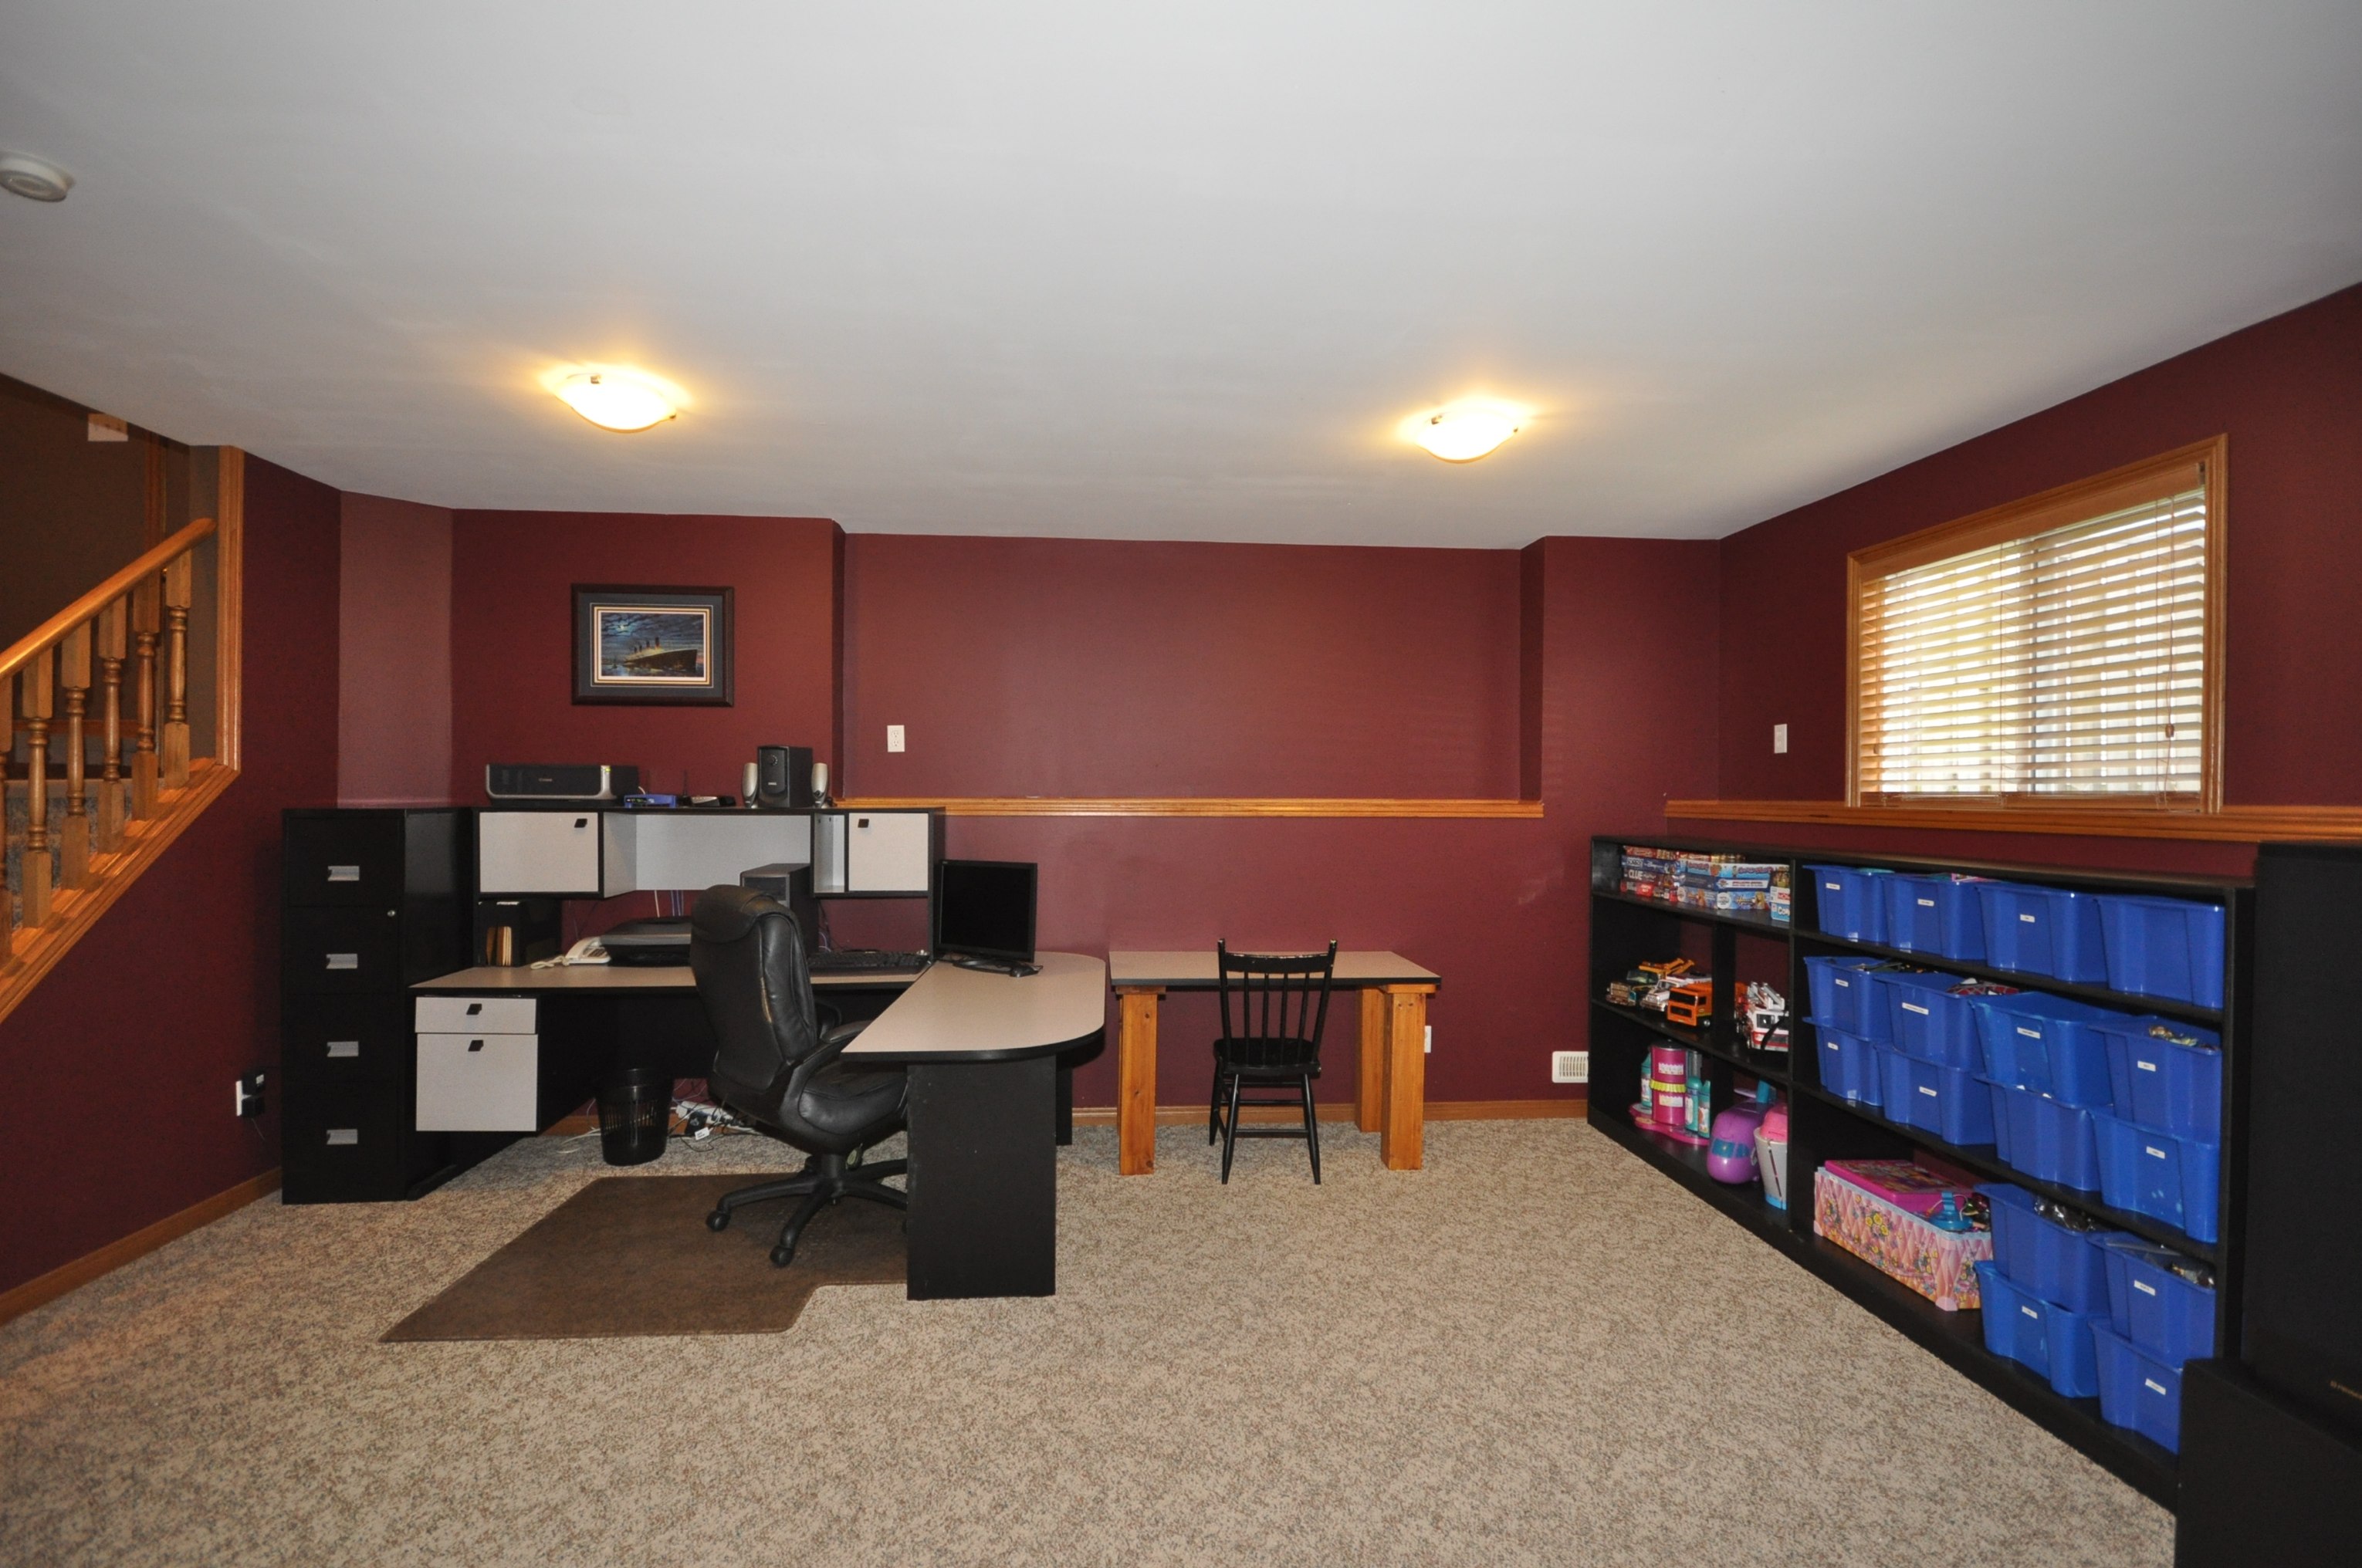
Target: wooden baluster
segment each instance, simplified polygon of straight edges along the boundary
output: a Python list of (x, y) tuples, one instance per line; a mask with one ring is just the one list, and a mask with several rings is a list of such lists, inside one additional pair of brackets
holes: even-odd
[(185, 788), (189, 781), (191, 740), (187, 715), (188, 659), (187, 629), (193, 587), (193, 556), (185, 552), (166, 565), (163, 573), (164, 631), (168, 677), (161, 749), (162, 787), (174, 791)]
[(84, 622), (70, 630), (59, 645), (59, 685), (64, 694), (65, 723), (66, 800), (59, 843), (59, 882), (65, 888), (77, 888), (87, 883), (92, 846), (91, 821), (88, 814), (84, 723), (91, 674), (91, 623)]
[(126, 809), (121, 765), (121, 685), (126, 651), (127, 601), (119, 598), (104, 608), (95, 623), (102, 697), (103, 760), (98, 795), (96, 848), (103, 852), (115, 852), (123, 846)]
[(152, 576), (135, 587), (130, 597), (135, 651), (134, 673), (137, 723), (132, 769), (132, 815), (146, 820), (157, 815), (159, 789), (156, 722), (157, 674), (156, 658), (160, 604), (160, 578)]
[[(6, 875), (6, 767), (14, 750), (12, 745), (0, 746), (0, 973), (6, 973), (16, 966), (15, 899)], [(6, 689), (0, 689), (0, 728), (9, 731), (8, 738), (13, 743), (13, 715), (7, 710), (13, 706)]]
[(55, 658), (53, 650), (44, 650), (20, 669), (17, 679), (19, 707), (26, 723), (28, 744), (28, 829), (22, 855), (21, 896), (25, 927), (29, 930), (44, 925), (49, 917), (53, 872), (48, 825), (48, 733), (52, 707)]

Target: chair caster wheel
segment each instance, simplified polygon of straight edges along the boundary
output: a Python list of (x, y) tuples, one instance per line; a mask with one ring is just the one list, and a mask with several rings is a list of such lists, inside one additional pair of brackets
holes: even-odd
[(710, 1232), (719, 1233), (726, 1229), (730, 1222), (730, 1214), (725, 1211), (717, 1209), (707, 1215), (705, 1222)]
[(794, 1255), (794, 1248), (781, 1245), (771, 1249), (769, 1258), (774, 1266), (783, 1268), (789, 1266)]

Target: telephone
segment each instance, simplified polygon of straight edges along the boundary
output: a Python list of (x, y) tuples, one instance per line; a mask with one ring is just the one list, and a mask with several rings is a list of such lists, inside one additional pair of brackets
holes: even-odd
[(589, 937), (578, 941), (561, 957), (540, 960), (532, 966), (536, 969), (565, 966), (606, 964), (611, 961), (609, 953), (598, 937)]

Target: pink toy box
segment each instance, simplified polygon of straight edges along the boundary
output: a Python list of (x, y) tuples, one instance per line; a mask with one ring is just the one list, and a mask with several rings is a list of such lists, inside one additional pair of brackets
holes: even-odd
[[(1831, 1162), (1815, 1172), (1814, 1230), (1935, 1302), (1943, 1310), (1981, 1308), (1981, 1295), (1973, 1264), (1993, 1255), (1991, 1229), (1955, 1233), (1936, 1227), (1913, 1208), (1933, 1209), (1946, 1190), (1956, 1191), (1956, 1201), (1966, 1201), (1969, 1192), (1946, 1179), (1899, 1161)], [(1857, 1179), (1874, 1184), (1878, 1191), (1856, 1183)]]

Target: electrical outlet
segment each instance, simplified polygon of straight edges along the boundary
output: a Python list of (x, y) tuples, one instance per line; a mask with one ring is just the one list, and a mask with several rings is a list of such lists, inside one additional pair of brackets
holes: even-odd
[(1777, 723), (1772, 728), (1772, 750), (1775, 754), (1786, 754), (1789, 750), (1789, 726), (1785, 723)]
[(241, 1076), (234, 1087), (234, 1113), (241, 1119), (258, 1117), (263, 1114), (266, 1107), (264, 1091), (267, 1075), (265, 1070), (258, 1069)]
[(1426, 1053), (1431, 1054), (1433, 1043), (1433, 1031), (1432, 1025), (1424, 1025), (1423, 1048)]
[(1551, 1052), (1551, 1081), (1555, 1083), (1588, 1084), (1589, 1054), (1586, 1049)]
[(886, 748), (889, 753), (900, 753), (905, 751), (905, 727), (899, 724), (886, 726), (887, 738)]

